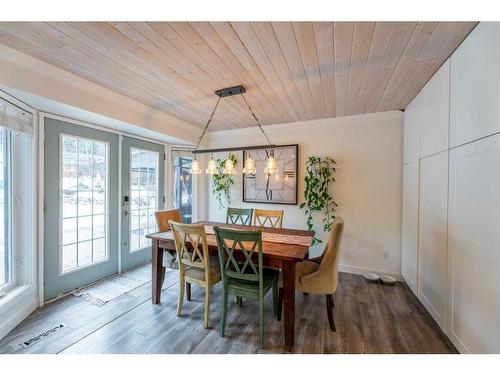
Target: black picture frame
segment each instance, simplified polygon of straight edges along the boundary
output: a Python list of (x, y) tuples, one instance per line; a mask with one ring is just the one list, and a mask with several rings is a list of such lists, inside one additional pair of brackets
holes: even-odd
[[(280, 145), (273, 148), (275, 151), (281, 148), (287, 148), (292, 147), (294, 148), (295, 168), (295, 183), (294, 190), (295, 188), (294, 201), (292, 202), (282, 202), (274, 200), (256, 199), (251, 199), (246, 195), (247, 185), (247, 175), (242, 174), (242, 188), (243, 202), (252, 203), (259, 203), (281, 205), (298, 205), (298, 191), (299, 169), (299, 149), (298, 144), (287, 144), (285, 145)], [(243, 151), (243, 166), (245, 165), (246, 157), (248, 151)], [(261, 150), (265, 151), (269, 149), (264, 147), (261, 149), (257, 149), (257, 151)], [(254, 150), (248, 150), (251, 151), (256, 151)], [(259, 173), (263, 173), (262, 171)]]

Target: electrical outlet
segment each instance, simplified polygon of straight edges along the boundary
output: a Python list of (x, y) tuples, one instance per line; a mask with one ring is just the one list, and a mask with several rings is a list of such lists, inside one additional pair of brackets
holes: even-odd
[(382, 255), (383, 260), (385, 260), (389, 259), (390, 255), (389, 251), (384, 251)]

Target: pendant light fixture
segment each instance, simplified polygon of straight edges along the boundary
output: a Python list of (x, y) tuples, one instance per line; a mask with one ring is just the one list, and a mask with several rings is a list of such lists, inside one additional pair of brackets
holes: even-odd
[(192, 162), (191, 169), (190, 167), (189, 173), (194, 175), (199, 174), (201, 174), (201, 171), (199, 162), (196, 157), (195, 157), (193, 161)]
[(245, 165), (242, 171), (243, 174), (256, 174), (255, 162), (254, 161), (250, 156), (249, 158), (245, 160)]
[[(225, 152), (229, 152), (228, 158), (224, 161), (224, 174), (236, 174), (236, 168), (232, 159), (230, 151), (239, 151), (255, 149), (269, 149), (269, 155), (266, 161), (266, 166), (263, 172), (269, 175), (274, 174), (278, 172), (277, 164), (274, 158), (274, 149), (276, 146), (272, 144), (248, 102), (243, 94), (247, 91), (242, 85), (218, 90), (214, 93), (219, 97), (204, 129), (192, 154), (204, 153)], [(221, 149), (199, 150), (198, 149), (219, 104), (221, 98), (226, 96), (239, 95), (240, 93), (252, 116), (269, 144), (262, 146), (250, 146), (234, 147)], [(243, 174), (256, 174), (257, 172), (254, 161), (251, 157), (247, 157), (243, 170)], [(213, 175), (219, 173), (217, 165), (212, 155), (211, 159), (208, 163), (205, 173)], [(198, 160), (195, 156), (190, 171), (193, 174), (201, 174), (201, 169)]]
[(217, 174), (218, 172), (217, 165), (214, 159), (213, 160), (213, 155), (212, 153), (210, 161), (208, 162), (208, 166), (205, 173), (211, 175)]
[(230, 175), (236, 174), (236, 169), (234, 165), (233, 161), (231, 158), (231, 154), (230, 153), (228, 157), (225, 161), (223, 174)]

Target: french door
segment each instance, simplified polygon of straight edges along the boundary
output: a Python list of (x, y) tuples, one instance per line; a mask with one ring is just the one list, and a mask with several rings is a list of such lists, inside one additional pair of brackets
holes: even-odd
[(119, 135), (76, 125), (67, 122), (46, 118), (45, 125), (44, 187), (45, 191), (44, 210), (44, 299), (47, 300), (115, 273), (118, 269), (118, 173)]
[[(44, 208), (44, 299), (48, 300), (149, 260), (151, 255), (150, 242), (145, 235), (156, 231), (155, 211), (164, 207), (164, 146), (123, 136), (121, 142), (121, 174), (120, 170), (120, 135), (49, 118), (45, 118), (44, 187), (45, 191)], [(121, 227), (119, 232), (119, 215), (121, 215)]]
[(157, 231), (155, 216), (155, 211), (163, 209), (165, 200), (164, 189), (164, 146), (162, 145), (123, 136), (122, 145), (122, 164), (121, 185), (122, 193), (121, 202), (122, 206), (121, 235), (121, 270), (127, 269), (149, 260), (151, 256), (151, 241), (144, 236)]

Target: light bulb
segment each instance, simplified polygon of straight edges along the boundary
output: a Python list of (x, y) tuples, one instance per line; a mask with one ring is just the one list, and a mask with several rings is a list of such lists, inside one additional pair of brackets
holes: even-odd
[(205, 173), (208, 174), (213, 175), (218, 173), (218, 171), (217, 166), (215, 161), (212, 156), (210, 161), (208, 162), (208, 166)]
[(201, 174), (200, 164), (199, 163), (197, 159), (194, 159), (192, 162), (191, 169), (190, 167), (189, 173), (192, 174)]
[(223, 173), (229, 175), (236, 174), (236, 169), (232, 160), (228, 157), (225, 162), (224, 171)]
[(252, 158), (250, 156), (249, 158), (245, 160), (245, 166), (243, 169), (243, 174), (256, 174), (256, 171), (255, 164)]
[(264, 171), (265, 174), (274, 174), (278, 172), (277, 164), (276, 161), (273, 156), (269, 156), (267, 159), (266, 164)]

